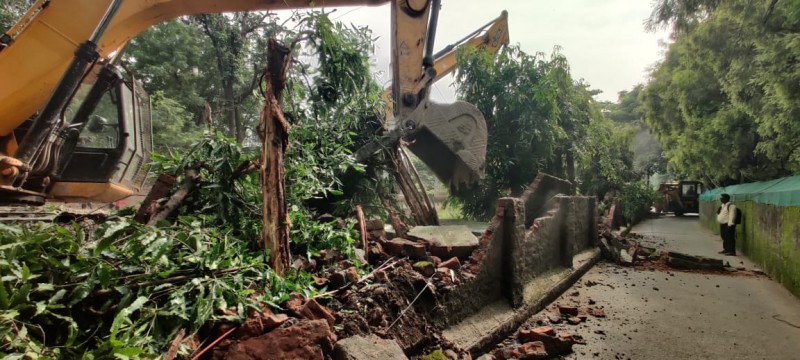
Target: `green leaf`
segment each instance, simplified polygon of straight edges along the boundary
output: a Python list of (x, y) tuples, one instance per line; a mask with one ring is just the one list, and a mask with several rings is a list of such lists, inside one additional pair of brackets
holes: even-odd
[(83, 282), (77, 285), (73, 290), (71, 296), (71, 300), (69, 305), (72, 306), (78, 303), (90, 295), (94, 288), (96, 281), (94, 277), (90, 277)]
[(9, 299), (9, 295), (7, 291), (4, 283), (0, 283), (0, 309), (5, 310), (6, 310), (10, 308), (11, 303)]
[(21, 304), (25, 304), (29, 302), (29, 295), (31, 291), (32, 285), (30, 284), (25, 284), (19, 288), (14, 294), (10, 301), (10, 307), (16, 306)]
[(42, 301), (35, 303), (36, 309), (34, 316), (36, 316), (41, 314), (45, 312), (47, 308), (47, 303), (46, 303)]
[(111, 269), (108, 265), (100, 264), (97, 269), (97, 277), (99, 281), (101, 288), (106, 289), (110, 286), (111, 282)]
[(49, 300), (49, 304), (54, 304), (60, 301), (65, 295), (67, 291), (65, 290), (67, 289), (59, 289)]
[(125, 348), (119, 348), (115, 349), (114, 354), (116, 358), (125, 359), (136, 358), (140, 355), (146, 353), (146, 350), (139, 348), (127, 347)]
[(54, 285), (50, 283), (39, 283), (35, 291), (39, 292), (54, 291), (55, 289)]
[(110, 338), (109, 340), (112, 346), (118, 347), (123, 345), (123, 343), (117, 340), (117, 336), (122, 327), (128, 324), (132, 324), (130, 317), (133, 313), (137, 311), (148, 301), (148, 297), (140, 296), (129, 306), (119, 312), (114, 319), (110, 331)]

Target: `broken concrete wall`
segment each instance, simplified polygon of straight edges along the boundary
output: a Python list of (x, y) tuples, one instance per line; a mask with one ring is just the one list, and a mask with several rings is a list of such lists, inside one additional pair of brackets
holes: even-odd
[[(558, 195), (552, 198), (550, 206), (545, 213), (533, 220), (530, 226), (525, 227), (520, 220), (527, 219), (526, 214), (516, 214), (507, 218), (511, 223), (513, 236), (510, 240), (508, 265), (510, 263), (511, 291), (505, 292), (515, 306), (522, 305), (524, 285), (537, 277), (556, 269), (570, 268), (575, 254), (597, 245), (596, 212), (596, 198)], [(530, 208), (526, 204), (521, 208)]]
[(589, 248), (595, 247), (599, 244), (596, 213), (597, 201), (595, 197), (575, 196), (564, 197), (561, 200), (562, 204), (567, 201), (565, 221), (566, 221), (565, 232), (566, 230), (565, 238), (572, 248), (572, 254), (576, 254)]
[(509, 209), (510, 204), (502, 200), (497, 203), (495, 214), (480, 240), (479, 249), (474, 252), (470, 258), (479, 268), (474, 278), (457, 287), (454, 291), (447, 295), (447, 299), (441, 310), (440, 315), (436, 317), (443, 327), (460, 321), (487, 305), (502, 298), (502, 292), (504, 278), (503, 273), (503, 265), (504, 249), (508, 230), (505, 219), (507, 213), (513, 212)]
[[(735, 204), (743, 211), (743, 223), (737, 226), (736, 245), (738, 251), (743, 253), (759, 264), (766, 273), (781, 283), (795, 295), (800, 296), (800, 207), (789, 206), (785, 207), (758, 203), (751, 201), (740, 201)], [(700, 202), (700, 220), (703, 225), (719, 235), (719, 225), (716, 220), (716, 211), (720, 205), (718, 201), (711, 202)]]
[[(450, 325), (459, 322), (482, 307), (505, 296), (514, 307), (522, 305), (524, 288), (527, 283), (542, 275), (553, 271), (572, 267), (574, 255), (595, 246), (597, 242), (596, 201), (595, 197), (582, 197), (551, 194), (558, 189), (571, 189), (571, 185), (566, 187), (550, 186), (564, 180), (550, 177), (547, 182), (535, 181), (520, 198), (503, 198), (498, 201), (492, 222), (481, 240), (481, 249), (477, 253), (481, 259), (480, 268), (475, 278), (451, 292), (442, 308), (442, 325)], [(539, 215), (532, 219), (526, 209), (532, 209)], [(549, 178), (545, 176), (536, 180)]]
[(524, 226), (530, 227), (535, 219), (542, 216), (554, 204), (556, 195), (574, 195), (575, 190), (573, 185), (568, 181), (548, 175), (543, 173), (539, 173), (532, 183), (523, 191), (519, 197), (524, 202), (525, 220)]

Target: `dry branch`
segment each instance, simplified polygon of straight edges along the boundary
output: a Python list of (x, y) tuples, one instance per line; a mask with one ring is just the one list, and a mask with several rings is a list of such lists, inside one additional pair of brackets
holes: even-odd
[(356, 210), (358, 222), (361, 245), (362, 248), (365, 252), (365, 256), (369, 253), (367, 252), (368, 248), (366, 224), (364, 213), (361, 205), (356, 205)]
[(172, 360), (176, 357), (179, 347), (185, 336), (185, 329), (181, 329), (175, 338), (172, 342), (170, 347), (167, 352), (164, 356), (163, 360)]

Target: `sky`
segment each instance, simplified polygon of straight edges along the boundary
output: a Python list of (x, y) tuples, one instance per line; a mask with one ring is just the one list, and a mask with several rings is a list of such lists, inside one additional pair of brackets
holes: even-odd
[[(434, 52), (460, 39), (500, 15), (503, 9), (509, 12), (509, 31), (512, 44), (519, 44), (524, 52), (530, 53), (543, 52), (549, 56), (553, 52), (554, 46), (559, 46), (570, 63), (573, 79), (584, 79), (592, 88), (603, 92), (595, 97), (598, 101), (617, 101), (619, 91), (629, 90), (637, 84), (646, 82), (648, 70), (662, 58), (664, 49), (663, 45), (668, 39), (667, 32), (649, 33), (644, 30), (643, 22), (650, 15), (652, 3), (647, 0), (443, 0), (435, 42)], [(379, 81), (387, 85), (391, 78), (390, 67), (390, 13), (388, 5), (373, 7), (368, 6), (339, 8), (329, 17), (342, 22), (368, 26), (378, 38), (373, 59), (373, 68)], [(450, 102), (456, 98), (451, 76), (441, 80), (432, 87), (431, 98), (440, 102)], [(318, 5), (325, 2), (317, 0)]]

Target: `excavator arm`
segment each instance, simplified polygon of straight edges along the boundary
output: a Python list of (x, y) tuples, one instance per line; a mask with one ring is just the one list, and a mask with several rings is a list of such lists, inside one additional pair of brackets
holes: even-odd
[[(148, 130), (134, 121), (146, 113), (147, 104), (138, 99), (135, 81), (127, 80), (127, 88), (118, 85), (126, 82), (112, 62), (129, 40), (155, 24), (182, 16), (206, 13), (310, 8), (314, 6), (369, 6), (389, 3), (391, 7), (393, 77), (396, 111), (394, 115), (403, 126), (396, 133), (414, 143), (441, 142), (434, 148), (448, 150), (457, 159), (467, 158), (467, 177), (461, 169), (453, 174), (461, 174), (458, 181), (472, 180), (482, 177), (482, 161), (484, 154), (470, 154), (475, 149), (466, 149), (461, 139), (481, 137), (485, 154), (485, 124), (479, 112), (465, 104), (447, 110), (427, 100), (428, 89), (436, 75), (432, 53), (440, 0), (123, 0), (38, 0), (20, 21), (0, 39), (0, 181), (0, 201), (5, 201), (5, 195), (22, 193), (26, 196), (54, 197), (67, 200), (85, 199), (107, 201), (133, 194), (123, 176), (111, 176), (122, 171), (127, 174), (140, 167), (147, 147), (139, 133)], [(80, 87), (95, 79), (106, 79), (107, 83), (97, 91), (97, 83), (87, 93), (104, 95), (111, 103), (139, 105), (141, 110), (119, 110), (117, 143), (107, 153), (90, 148), (80, 153), (84, 158), (78, 159), (78, 133), (90, 128), (103, 129), (108, 121), (92, 112), (103, 100), (85, 98), (90, 104), (72, 104)], [(103, 163), (104, 173), (97, 176), (85, 176), (94, 161)], [(67, 107), (78, 108), (77, 114), (87, 117), (69, 116)], [(447, 115), (447, 118), (435, 118), (430, 114)], [(70, 170), (79, 164), (79, 171)]]
[[(509, 43), (508, 15), (507, 11), (503, 11), (500, 16), (477, 29), (463, 38), (443, 48), (434, 55), (434, 61), (433, 65), (434, 75), (431, 82), (435, 83), (455, 71), (458, 64), (457, 56), (458, 50), (464, 47), (473, 47), (477, 49), (483, 49), (493, 54), (497, 53), (501, 48)], [(387, 105), (386, 119), (390, 119), (394, 116), (393, 95), (394, 87), (390, 85), (384, 89), (382, 97)], [(396, 124), (387, 124), (387, 128), (392, 129), (396, 128)]]
[[(480, 128), (484, 123), (482, 116), (471, 104), (458, 104), (451, 105), (430, 104), (421, 108), (430, 110), (432, 106), (449, 111), (461, 111), (454, 119), (461, 122), (461, 127), (456, 129), (463, 133), (458, 136), (452, 136), (453, 127), (445, 128), (442, 123), (450, 125), (452, 119), (435, 115), (428, 115), (426, 120), (428, 131), (422, 133), (430, 138), (410, 142), (406, 145), (421, 158), (441, 181), (447, 184), (458, 186), (460, 182), (471, 182), (482, 175), (482, 155), (486, 149), (479, 146), (485, 143), (486, 136), (485, 129), (481, 137)], [(466, 46), (486, 50), (493, 55), (509, 42), (507, 12), (503, 11), (500, 16), (454, 43), (449, 45), (434, 55), (431, 84), (454, 72), (457, 65), (457, 52), (461, 47)], [(397, 161), (396, 174), (398, 183), (414, 219), (418, 225), (439, 225), (438, 216), (432, 200), (425, 189), (413, 164), (408, 158), (402, 146), (396, 154)], [(393, 96), (394, 86), (389, 86), (384, 90), (383, 97), (387, 104), (386, 128), (396, 132), (398, 127), (394, 116), (395, 110), (390, 100)], [(473, 152), (465, 151), (461, 145), (465, 144), (470, 132), (479, 134), (472, 138)], [(464, 169), (464, 163), (475, 155), (481, 156), (480, 164), (476, 163), (473, 167)], [(461, 166), (462, 178), (455, 177)], [(468, 126), (472, 121), (476, 127), (465, 127), (464, 121)], [(448, 139), (460, 142), (446, 143)], [(439, 138), (430, 139), (433, 135)]]

